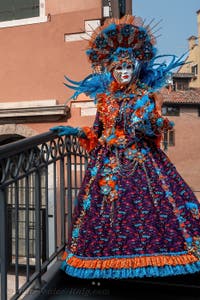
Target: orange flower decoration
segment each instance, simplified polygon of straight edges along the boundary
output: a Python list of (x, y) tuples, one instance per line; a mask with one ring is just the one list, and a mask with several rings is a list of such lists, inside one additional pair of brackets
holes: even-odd
[(107, 181), (103, 178), (99, 180), (99, 185), (102, 186), (107, 184)]
[(107, 183), (113, 190), (116, 184), (116, 182), (112, 180), (109, 180)]
[(113, 99), (112, 97), (105, 94), (101, 94), (99, 97), (97, 108), (97, 109), (100, 113), (100, 120), (102, 121), (104, 128), (104, 130), (113, 127), (117, 116), (119, 111), (119, 105), (116, 99)]
[(94, 133), (93, 129), (92, 129), (88, 127), (83, 127), (82, 129), (84, 132), (87, 138), (79, 138), (79, 142), (81, 146), (87, 150), (89, 152), (96, 147), (97, 143), (98, 143), (98, 139), (96, 134)]

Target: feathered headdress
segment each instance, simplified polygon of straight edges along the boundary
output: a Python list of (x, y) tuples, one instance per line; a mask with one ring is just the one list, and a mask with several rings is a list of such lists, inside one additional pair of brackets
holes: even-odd
[(105, 21), (104, 25), (97, 28), (92, 35), (90, 40), (88, 49), (86, 52), (91, 63), (93, 68), (99, 67), (99, 65), (103, 69), (108, 66), (110, 69), (112, 65), (121, 61), (127, 61), (132, 62), (136, 60), (144, 62), (150, 60), (154, 57), (156, 53), (155, 42), (155, 38), (151, 32), (149, 26), (144, 26), (141, 18), (130, 15), (127, 15), (120, 19), (109, 19)]
[[(141, 18), (130, 15), (127, 15), (120, 19), (107, 19), (103, 26), (98, 27), (93, 33), (89, 41), (88, 49), (85, 50), (92, 67), (95, 72), (86, 77), (83, 81), (77, 82), (72, 80), (65, 76), (66, 81), (65, 85), (70, 88), (75, 90), (75, 92), (71, 98), (76, 99), (79, 94), (84, 93), (94, 99), (96, 99), (98, 94), (104, 93), (108, 92), (110, 86), (114, 79), (111, 74), (110, 70), (116, 65), (124, 61), (131, 63), (135, 66), (139, 65), (140, 72), (137, 73), (137, 80), (136, 85), (140, 88), (145, 89), (150, 92), (155, 92), (167, 84), (173, 69), (177, 68), (185, 63), (184, 58), (185, 54), (179, 58), (174, 55), (162, 55), (156, 56), (156, 41), (152, 31), (155, 25), (150, 29), (150, 24), (145, 26), (143, 21)], [(161, 57), (171, 57), (171, 63), (159, 62)]]

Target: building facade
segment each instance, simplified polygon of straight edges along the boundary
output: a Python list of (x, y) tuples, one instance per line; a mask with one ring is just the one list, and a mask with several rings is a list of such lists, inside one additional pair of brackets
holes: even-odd
[[(0, 7), (0, 39), (1, 43), (0, 54), (0, 145), (48, 131), (52, 127), (56, 125), (89, 126), (93, 124), (96, 111), (96, 107), (91, 99), (82, 94), (76, 101), (69, 100), (73, 92), (64, 86), (64, 76), (66, 75), (74, 80), (81, 80), (92, 72), (85, 53), (88, 44), (87, 40), (93, 30), (109, 17), (119, 17), (132, 12), (132, 0), (80, 0), (68, 1), (62, 0), (58, 2), (53, 0), (23, 0), (13, 1), (1, 0)], [(173, 107), (178, 105), (180, 110), (179, 116), (169, 115), (175, 122), (175, 136), (173, 132), (165, 136), (165, 141), (170, 139), (171, 143), (168, 148), (168, 155), (195, 191), (199, 190), (200, 178), (200, 162), (198, 161), (199, 145), (199, 91), (194, 89), (200, 86), (199, 80), (200, 58), (200, 48), (195, 37), (190, 37), (189, 42), (191, 51), (187, 59), (194, 63), (184, 65), (174, 77), (175, 90), (170, 93), (165, 93), (164, 109), (168, 115)], [(200, 9), (197, 13), (198, 35), (200, 37)]]
[(186, 59), (186, 63), (188, 64), (183, 65), (178, 71), (178, 73), (186, 78), (186, 77), (190, 78), (190, 82), (189, 86), (195, 88), (200, 88), (200, 43), (199, 45), (200, 37), (200, 10), (196, 11), (197, 17), (198, 35), (197, 37), (193, 35), (188, 38), (188, 47), (189, 53), (187, 58)]
[(165, 133), (163, 137), (163, 146), (167, 145), (166, 153), (184, 179), (195, 193), (198, 199), (200, 200), (200, 157), (199, 153), (200, 149), (200, 131), (199, 133), (200, 125), (200, 88), (191, 88), (186, 90), (182, 89), (169, 91), (165, 88), (162, 92), (164, 100), (162, 107), (162, 114), (175, 123), (174, 129)]
[[(72, 92), (64, 86), (64, 74), (75, 80), (81, 80), (92, 71), (86, 57), (87, 40), (93, 30), (108, 17), (117, 17), (132, 11), (131, 0), (114, 1), (90, 0), (59, 1), (49, 0), (9, 0), (2, 0), (0, 4), (0, 39), (1, 43), (0, 56), (0, 137), (0, 145), (25, 137), (32, 136), (49, 130), (49, 128), (58, 124), (79, 124), (92, 123), (91, 112), (87, 113), (89, 104), (85, 103), (85, 112), (80, 115), (81, 107), (74, 108), (68, 100)], [(82, 97), (79, 101), (89, 101)]]
[(172, 91), (170, 92), (166, 90), (163, 91), (164, 101), (163, 108), (163, 113), (169, 116), (175, 123), (175, 129), (166, 136), (168, 143), (168, 154), (171, 160), (174, 162), (180, 173), (190, 186), (200, 201), (200, 157), (199, 153), (200, 149), (200, 135), (199, 131), (200, 125), (200, 46), (199, 42), (200, 38), (200, 10), (196, 12), (197, 16), (198, 36), (189, 36), (188, 43), (189, 53), (184, 65), (175, 73), (173, 75), (173, 86), (171, 87)]
[[(58, 125), (89, 125), (93, 123), (94, 113), (91, 115), (91, 100), (82, 95), (76, 102), (82, 104), (75, 108), (69, 99), (73, 92), (64, 86), (64, 76), (66, 75), (75, 80), (80, 80), (92, 72), (85, 53), (88, 44), (87, 40), (93, 30), (109, 17), (119, 17), (132, 12), (131, 0), (113, 0), (109, 1), (97, 0), (75, 0), (71, 1), (61, 0), (0, 0), (0, 39), (1, 43), (0, 54), (0, 146), (17, 140), (47, 132), (52, 127)], [(19, 203), (15, 204), (11, 187), (8, 194), (8, 213), (9, 217), (8, 242), (8, 253), (10, 265), (15, 264), (16, 260), (15, 244), (20, 231), (20, 243), (17, 253), (20, 258), (20, 262), (23, 266), (26, 256), (25, 249), (26, 239), (23, 233), (25, 229), (24, 217), (27, 205), (24, 200), (27, 187), (21, 180), (19, 188)], [(48, 174), (49, 181), (48, 190), (49, 208), (43, 201), (43, 195), (41, 196), (42, 214), (48, 209), (50, 232), (54, 232), (53, 223), (56, 217), (53, 207), (54, 203), (53, 197), (54, 191), (52, 179), (54, 175), (51, 167)], [(35, 260), (35, 206), (34, 201), (30, 204), (32, 208), (29, 218), (31, 222), (29, 233), (32, 238), (29, 248), (33, 264)], [(11, 273), (8, 277), (8, 283), (9, 291), (14, 291), (16, 287)], [(33, 175), (30, 179), (29, 193), (31, 194), (35, 184)], [(49, 245), (49, 254), (53, 253), (55, 242), (52, 238)], [(43, 225), (42, 230), (41, 245), (45, 245), (46, 241)], [(45, 173), (41, 178), (41, 186), (45, 181)], [(21, 210), (15, 216), (16, 206)], [(18, 229), (16, 229), (16, 218), (18, 222)], [(24, 280), (21, 276), (19, 285)]]

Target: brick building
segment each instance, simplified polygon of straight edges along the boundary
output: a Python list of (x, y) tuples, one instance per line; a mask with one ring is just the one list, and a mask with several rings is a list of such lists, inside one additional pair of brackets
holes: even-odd
[(199, 130), (200, 126), (200, 46), (198, 42), (200, 38), (200, 10), (197, 10), (197, 15), (198, 37), (191, 35), (188, 40), (189, 42), (188, 47), (190, 51), (186, 60), (186, 64), (179, 68), (177, 72), (173, 74), (173, 81), (172, 92), (170, 93), (164, 90), (163, 95), (164, 95), (163, 114), (165, 114), (176, 123), (174, 131), (170, 132), (165, 136), (166, 142), (168, 142), (168, 155), (175, 164), (181, 174), (195, 192), (195, 193), (200, 201), (200, 157), (199, 153), (200, 149), (200, 134)]
[(162, 108), (162, 113), (171, 120), (174, 121), (175, 125), (174, 129), (166, 133), (162, 142), (167, 143), (167, 154), (171, 160), (175, 165), (177, 169), (182, 176), (190, 186), (200, 201), (200, 154), (199, 156), (200, 148), (200, 88), (189, 88), (185, 90), (177, 90), (169, 92), (167, 89), (163, 90), (164, 102)]
[(197, 19), (198, 35), (197, 37), (193, 35), (188, 38), (188, 43), (189, 41), (188, 47), (189, 53), (187, 58), (186, 59), (187, 64), (186, 64), (179, 69), (176, 75), (176, 76), (180, 75), (179, 84), (183, 83), (184, 85), (184, 78), (186, 81), (188, 77), (190, 80), (189, 86), (195, 88), (199, 88), (200, 86), (200, 46), (199, 42), (200, 38), (200, 10), (199, 10), (195, 13), (197, 14)]

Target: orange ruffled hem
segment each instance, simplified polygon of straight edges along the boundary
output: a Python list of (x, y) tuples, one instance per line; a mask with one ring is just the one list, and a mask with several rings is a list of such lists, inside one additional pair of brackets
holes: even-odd
[(82, 127), (82, 129), (86, 136), (86, 138), (79, 138), (79, 142), (81, 146), (89, 152), (95, 148), (98, 142), (98, 140), (97, 136), (94, 132), (93, 129), (92, 129), (88, 127)]
[(185, 265), (197, 262), (199, 260), (193, 254), (171, 255), (144, 256), (139, 257), (127, 258), (118, 258), (98, 259), (80, 258), (73, 256), (68, 259), (66, 251), (63, 256), (63, 260), (67, 260), (67, 264), (71, 266), (76, 268), (93, 269), (108, 269), (112, 268), (113, 269), (134, 268), (138, 268), (152, 266), (162, 267), (166, 265), (176, 266), (177, 265)]

